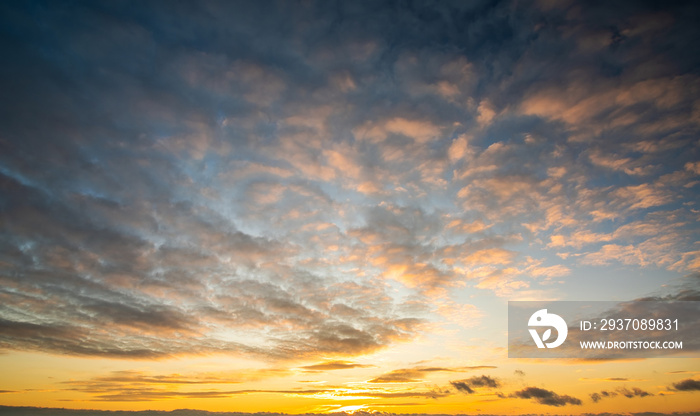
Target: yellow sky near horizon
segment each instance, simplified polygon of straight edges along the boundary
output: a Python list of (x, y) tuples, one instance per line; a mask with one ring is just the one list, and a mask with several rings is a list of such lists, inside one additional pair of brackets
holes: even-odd
[[(696, 378), (700, 372), (700, 359), (680, 358), (661, 358), (602, 363), (555, 359), (508, 359), (501, 353), (484, 360), (457, 361), (439, 357), (417, 362), (413, 360), (430, 354), (408, 353), (415, 349), (426, 351), (425, 345), (407, 343), (402, 354), (382, 352), (346, 360), (299, 363), (265, 363), (214, 355), (152, 361), (112, 360), (58, 356), (41, 353), (8, 353), (0, 356), (0, 364), (4, 370), (0, 377), (3, 405), (115, 410), (156, 410), (195, 409), (226, 412), (258, 412), (263, 405), (266, 411), (295, 414), (361, 410), (397, 413), (469, 414), (558, 414), (667, 412), (671, 405), (675, 412), (697, 411), (697, 395), (690, 391), (679, 391), (672, 386), (682, 380)], [(581, 404), (545, 405), (534, 399), (514, 397), (515, 393), (531, 386), (555, 392), (559, 396), (568, 396), (581, 400)], [(464, 394), (453, 387), (450, 382), (485, 376), (497, 381), (498, 388), (475, 388), (474, 394)], [(604, 391), (614, 394), (595, 403), (590, 395)], [(634, 395), (635, 388), (644, 393)]]

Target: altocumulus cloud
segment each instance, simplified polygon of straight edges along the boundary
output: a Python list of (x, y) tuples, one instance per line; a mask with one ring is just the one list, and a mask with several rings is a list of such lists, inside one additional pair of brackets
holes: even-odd
[[(547, 290), (580, 265), (656, 266), (683, 273), (699, 269), (696, 213), (700, 111), (700, 55), (686, 53), (696, 47), (698, 12), (690, 3), (665, 4), (653, 10), (633, 1), (616, 6), (487, 2), (398, 3), (352, 2), (279, 2), (272, 6), (258, 2), (149, 3), (4, 2), (0, 7), (0, 50), (5, 59), (0, 71), (0, 348), (107, 357), (152, 358), (221, 352), (262, 358), (320, 360), (364, 354), (413, 338), (435, 316), (453, 320), (452, 289), (485, 290), (500, 296)], [(429, 371), (413, 369), (385, 377), (399, 383), (419, 379)], [(540, 401), (576, 403), (530, 389), (523, 393)], [(527, 243), (537, 248), (538, 258), (521, 251)], [(398, 284), (408, 295), (394, 295)]]

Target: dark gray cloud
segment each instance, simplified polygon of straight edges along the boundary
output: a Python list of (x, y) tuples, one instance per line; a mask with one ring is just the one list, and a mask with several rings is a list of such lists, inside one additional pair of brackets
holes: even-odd
[(470, 378), (466, 380), (471, 386), (478, 387), (482, 387), (495, 388), (500, 387), (500, 382), (495, 378), (484, 375), (480, 376), (475, 376)]
[(700, 391), (700, 381), (693, 379), (686, 379), (673, 384), (673, 388), (677, 390), (684, 391)]
[(616, 390), (622, 395), (628, 398), (653, 396), (653, 394), (636, 387), (635, 387), (631, 389), (623, 388)]
[(471, 394), (475, 392), (474, 391), (469, 384), (463, 381), (450, 381), (450, 384), (458, 390), (467, 394)]
[(544, 405), (557, 407), (569, 404), (574, 405), (581, 405), (582, 403), (580, 399), (566, 395), (560, 395), (552, 391), (535, 387), (527, 387), (519, 391), (513, 393), (508, 397), (513, 397), (525, 399), (533, 399), (539, 403)]
[(474, 393), (474, 388), (479, 388), (483, 387), (490, 388), (496, 388), (501, 386), (500, 382), (495, 378), (486, 375), (477, 376), (471, 377), (467, 379), (455, 381), (450, 381), (450, 384), (458, 390), (467, 394), (471, 394)]
[(615, 390), (604, 390), (599, 392), (593, 393), (590, 395), (592, 402), (598, 402), (604, 398), (608, 398), (615, 397), (619, 395), (628, 398), (642, 397), (653, 396), (654, 394), (648, 392), (636, 387), (629, 389), (625, 387), (622, 387)]

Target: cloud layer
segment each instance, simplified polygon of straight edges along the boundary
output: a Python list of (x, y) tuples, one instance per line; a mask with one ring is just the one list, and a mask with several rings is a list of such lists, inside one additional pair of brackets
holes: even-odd
[[(560, 3), (455, 2), (396, 4), (368, 2), (243, 3), (164, 4), (11, 2), (0, 5), (0, 46), (7, 60), (0, 70), (0, 318), (0, 348), (100, 357), (151, 358), (210, 353), (245, 355), (270, 360), (323, 360), (369, 353), (416, 337), (432, 320), (469, 327), (481, 318), (480, 310), (455, 298), (457, 289), (508, 297), (548, 292), (583, 267), (657, 268), (684, 275), (699, 269), (698, 216), (700, 97), (699, 57), (694, 53), (698, 13), (691, 3), (665, 4), (658, 9), (633, 1), (614, 7)], [(530, 389), (521, 393), (537, 400), (575, 402)], [(386, 375), (407, 381), (420, 378), (415, 373)]]

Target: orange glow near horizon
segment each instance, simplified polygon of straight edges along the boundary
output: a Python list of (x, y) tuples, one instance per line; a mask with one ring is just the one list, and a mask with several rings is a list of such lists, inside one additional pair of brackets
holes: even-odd
[[(0, 377), (0, 390), (13, 389), (2, 394), (3, 405), (115, 410), (171, 410), (187, 408), (214, 411), (258, 412), (263, 405), (266, 411), (292, 414), (367, 411), (382, 411), (395, 413), (472, 414), (519, 414), (548, 412), (551, 408), (535, 401), (514, 397), (513, 393), (528, 385), (547, 387), (556, 385), (556, 394), (581, 399), (581, 405), (566, 407), (566, 414), (609, 412), (665, 412), (671, 399), (677, 412), (696, 411), (696, 402), (693, 393), (676, 391), (670, 386), (680, 378), (692, 377), (700, 371), (678, 373), (680, 368), (692, 368), (698, 365), (698, 359), (665, 359), (643, 360), (654, 364), (647, 368), (638, 361), (595, 364), (532, 363), (527, 360), (503, 359), (491, 363), (493, 368), (479, 369), (416, 366), (405, 374), (421, 377), (412, 381), (376, 383), (368, 382), (380, 374), (398, 374), (375, 365), (339, 370), (304, 370), (304, 366), (248, 369), (224, 369), (216, 363), (226, 362), (225, 357), (196, 357), (148, 362), (71, 358), (35, 353), (11, 353), (0, 356), (0, 364), (6, 369)], [(449, 387), (449, 382), (485, 373), (499, 382), (499, 389), (483, 390), (467, 395)], [(589, 396), (600, 391), (617, 392), (614, 396), (595, 402)], [(633, 399), (619, 392), (632, 392), (635, 387), (649, 396)], [(361, 362), (376, 362), (376, 355), (354, 360)], [(176, 373), (168, 372), (169, 368), (187, 369)], [(625, 374), (625, 377), (608, 377), (609, 374)]]

